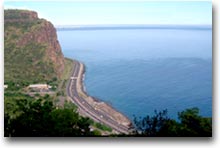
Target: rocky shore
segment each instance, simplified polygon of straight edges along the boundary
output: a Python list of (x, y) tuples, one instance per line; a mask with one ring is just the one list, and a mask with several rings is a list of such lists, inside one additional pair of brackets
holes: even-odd
[(133, 125), (132, 124), (131, 122), (126, 116), (119, 112), (111, 106), (106, 103), (99, 100), (98, 99), (88, 95), (85, 90), (85, 88), (83, 84), (83, 82), (85, 74), (85, 65), (81, 63), (80, 64), (79, 77), (77, 81), (77, 90), (80, 96), (81, 95), (84, 99), (85, 97), (85, 101), (87, 101), (94, 109), (106, 114), (107, 116), (113, 120), (114, 120), (119, 124), (126, 126), (129, 128)]

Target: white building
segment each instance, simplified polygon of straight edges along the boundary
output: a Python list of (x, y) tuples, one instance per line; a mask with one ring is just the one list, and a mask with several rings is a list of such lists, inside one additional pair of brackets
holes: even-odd
[(28, 88), (42, 90), (48, 90), (52, 87), (50, 85), (44, 84), (32, 84), (28, 86)]
[(4, 85), (4, 89), (8, 88), (8, 85)]

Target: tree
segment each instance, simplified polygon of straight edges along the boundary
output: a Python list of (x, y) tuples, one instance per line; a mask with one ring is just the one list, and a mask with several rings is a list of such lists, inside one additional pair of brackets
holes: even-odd
[(186, 110), (179, 113), (178, 114), (179, 122), (175, 120), (168, 118), (167, 114), (167, 110), (160, 112), (155, 111), (155, 115), (151, 117), (149, 116), (145, 116), (147, 117), (137, 119), (135, 116), (134, 121), (137, 129), (135, 135), (137, 136), (155, 136), (164, 137), (168, 136), (171, 137), (175, 136), (182, 137), (208, 137), (212, 136), (212, 125), (211, 118), (205, 118), (201, 116), (197, 115), (199, 114), (199, 109), (197, 108), (192, 108), (190, 109), (186, 109)]
[(135, 117), (134, 120), (134, 122), (136, 126), (137, 131), (136, 133), (141, 135), (150, 136), (157, 136), (158, 132), (160, 132), (161, 128), (163, 128), (167, 122), (167, 121), (171, 120), (167, 117), (167, 110), (161, 111), (163, 112), (157, 112), (155, 109), (155, 115), (151, 117), (149, 115), (143, 118), (140, 117), (139, 120)]
[[(5, 116), (4, 120), (5, 124), (4, 129), (5, 127), (5, 136), (18, 137), (37, 137), (57, 136), (61, 137), (66, 136), (64, 137), (71, 136), (91, 136), (98, 133), (90, 132), (90, 119), (82, 117), (76, 112), (76, 107), (72, 104), (64, 105), (64, 107), (57, 107), (53, 104), (52, 100), (49, 96), (41, 97), (37, 98), (39, 99), (34, 99), (29, 97), (25, 98), (17, 99), (13, 98), (13, 96), (11, 96), (5, 100)], [(14, 109), (12, 113), (9, 109)]]
[(191, 109), (186, 109), (186, 110), (179, 113), (178, 114), (179, 120), (181, 121), (181, 125), (180, 132), (182, 136), (191, 136), (208, 137), (212, 136), (212, 122), (211, 118), (205, 118), (199, 115), (199, 109), (197, 108), (193, 108)]

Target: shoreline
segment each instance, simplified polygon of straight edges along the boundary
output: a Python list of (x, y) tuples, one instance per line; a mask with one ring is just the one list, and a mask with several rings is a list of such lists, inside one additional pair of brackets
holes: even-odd
[[(79, 78), (79, 80), (77, 80), (77, 90), (79, 94), (83, 96), (86, 101), (97, 110), (106, 114), (112, 119), (121, 124), (128, 127), (128, 128), (132, 127), (132, 123), (128, 117), (118, 111), (109, 104), (97, 98), (95, 98), (91, 96), (86, 92), (86, 88), (84, 84), (85, 74), (86, 70), (85, 69), (85, 65), (82, 63), (78, 61), (80, 63)], [(77, 61), (78, 60), (75, 60), (73, 61)]]

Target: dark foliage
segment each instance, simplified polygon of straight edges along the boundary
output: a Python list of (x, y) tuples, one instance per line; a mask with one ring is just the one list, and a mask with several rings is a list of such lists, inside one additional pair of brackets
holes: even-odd
[(45, 137), (49, 136), (52, 137), (56, 136), (57, 137), (80, 136), (94, 136), (96, 133), (91, 132), (89, 127), (90, 125), (90, 119), (82, 117), (76, 112), (76, 108), (73, 104), (64, 105), (64, 107), (59, 107), (54, 106), (49, 96), (41, 97), (37, 99), (31, 98), (26, 96), (18, 95), (15, 98), (9, 95), (6, 99), (5, 102), (4, 128), (5, 132), (4, 135), (7, 137)]
[(135, 131), (135, 135), (138, 136), (143, 136), (156, 137), (154, 136), (161, 137), (211, 137), (212, 135), (212, 123), (211, 118), (205, 118), (199, 115), (199, 109), (197, 108), (192, 108), (186, 110), (179, 113), (178, 112), (179, 121), (178, 121), (168, 118), (167, 114), (167, 110), (160, 112), (155, 111), (155, 115), (151, 117), (149, 116), (145, 116), (147, 117), (137, 119), (135, 116), (134, 121), (137, 130)]

